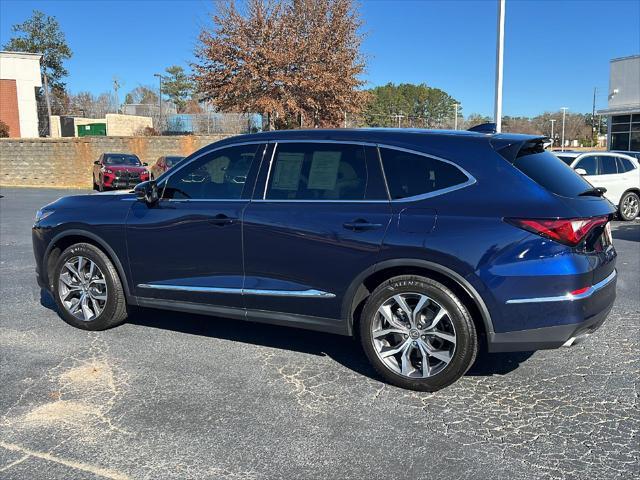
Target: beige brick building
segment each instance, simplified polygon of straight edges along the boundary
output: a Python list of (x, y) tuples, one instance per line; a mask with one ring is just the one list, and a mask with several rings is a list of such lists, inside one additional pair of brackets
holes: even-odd
[(9, 126), (9, 137), (38, 137), (38, 121), (36, 97), (36, 88), (41, 87), (40, 64), (41, 55), (30, 53), (1, 51), (0, 56), (0, 119)]

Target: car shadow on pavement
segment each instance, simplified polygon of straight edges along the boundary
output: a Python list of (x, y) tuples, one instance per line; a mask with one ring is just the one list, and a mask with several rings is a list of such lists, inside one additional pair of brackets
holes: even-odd
[(636, 222), (628, 222), (626, 223), (617, 225), (615, 229), (613, 229), (612, 234), (613, 238), (616, 239), (636, 242), (640, 242), (640, 223)]
[[(144, 327), (168, 330), (185, 334), (203, 336), (284, 350), (294, 351), (312, 355), (327, 356), (346, 367), (358, 373), (377, 380), (382, 380), (368, 362), (358, 341), (350, 337), (287, 327), (208, 316), (142, 308), (136, 308), (129, 316), (127, 323)], [(521, 363), (531, 356), (533, 352), (504, 353), (492, 354), (486, 352), (486, 348), (482, 348), (475, 363), (466, 374), (472, 376), (481, 376), (504, 375), (518, 368)], [(49, 293), (41, 289), (41, 305), (57, 313), (57, 306)]]

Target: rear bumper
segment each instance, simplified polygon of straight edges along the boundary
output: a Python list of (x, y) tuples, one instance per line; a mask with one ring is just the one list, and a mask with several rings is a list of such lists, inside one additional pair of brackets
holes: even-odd
[(566, 296), (558, 297), (533, 298), (526, 302), (521, 300), (516, 303), (526, 303), (534, 308), (538, 306), (541, 313), (549, 313), (553, 310), (565, 312), (568, 317), (574, 318), (581, 318), (581, 322), (549, 326), (540, 328), (496, 333), (490, 333), (488, 337), (488, 351), (493, 352), (528, 351), (557, 348), (564, 345), (569, 346), (579, 342), (598, 329), (604, 322), (614, 304), (616, 293), (616, 272), (614, 271), (609, 277), (595, 285), (587, 293), (571, 297)]

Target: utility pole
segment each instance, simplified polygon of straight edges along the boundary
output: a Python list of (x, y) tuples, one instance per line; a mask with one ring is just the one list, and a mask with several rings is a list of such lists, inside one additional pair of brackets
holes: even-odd
[(459, 104), (457, 103), (454, 104), (455, 110), (454, 127), (454, 131), (458, 129), (458, 108)]
[(565, 143), (565, 119), (567, 107), (561, 107), (562, 113), (563, 111), (562, 118), (562, 142), (561, 151), (564, 151)]
[(554, 137), (554, 123), (556, 122), (555, 118), (550, 120), (551, 124), (551, 142), (552, 140), (551, 147), (553, 148), (555, 140)]
[(496, 132), (500, 134), (502, 125), (502, 101), (503, 79), (503, 60), (504, 38), (505, 12), (505, 6), (506, 0), (498, 0), (497, 40), (496, 65), (495, 96), (494, 121), (496, 125)]
[(120, 109), (119, 108), (119, 97), (118, 92), (120, 85), (118, 80), (114, 75), (113, 80), (113, 86), (115, 98), (116, 109), (116, 113), (119, 113)]
[(52, 135), (51, 134), (51, 120), (52, 112), (51, 107), (49, 90), (48, 83), (48, 79), (46, 73), (43, 73), (44, 86), (44, 90), (47, 108), (48, 117), (47, 119), (47, 123), (49, 132), (48, 136)]
[[(594, 142), (595, 126), (595, 111), (596, 97), (597, 87), (594, 87), (593, 96), (592, 113), (592, 117), (591, 121), (592, 125), (592, 146), (594, 146)], [(597, 138), (596, 136), (596, 140), (597, 142)]]
[(154, 77), (158, 77), (159, 81), (159, 129), (161, 132), (162, 128), (162, 82), (163, 76), (160, 74), (154, 74)]

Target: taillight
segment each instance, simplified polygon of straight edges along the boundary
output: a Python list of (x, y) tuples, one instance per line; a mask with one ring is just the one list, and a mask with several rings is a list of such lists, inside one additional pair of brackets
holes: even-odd
[(598, 226), (606, 224), (609, 220), (608, 216), (600, 217), (565, 219), (526, 219), (514, 218), (504, 219), (510, 224), (556, 241), (569, 246), (576, 246), (588, 235), (591, 230)]

